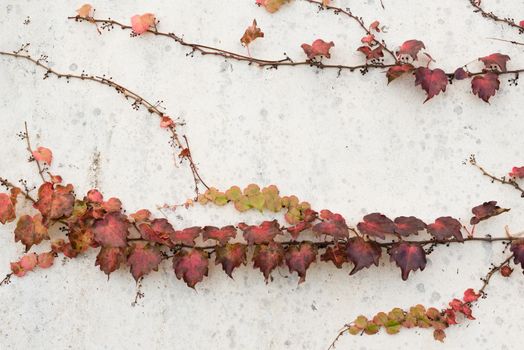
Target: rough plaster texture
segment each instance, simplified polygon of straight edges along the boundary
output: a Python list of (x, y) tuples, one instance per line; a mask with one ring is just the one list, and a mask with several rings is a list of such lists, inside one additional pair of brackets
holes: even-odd
[[(76, 1), (36, 1), (0, 0), (0, 50), (12, 50), (29, 41), (33, 55), (46, 54), (56, 70), (110, 75), (119, 82), (153, 100), (161, 99), (170, 114), (184, 119), (193, 154), (206, 181), (219, 188), (252, 183), (277, 184), (283, 193), (294, 194), (318, 207), (344, 213), (351, 224), (369, 212), (380, 211), (390, 216), (415, 215), (429, 221), (442, 214), (469, 219), (469, 208), (486, 200), (496, 200), (513, 211), (482, 225), (480, 232), (501, 235), (506, 224), (515, 232), (524, 228), (524, 200), (510, 188), (494, 185), (463, 161), (473, 152), (484, 166), (501, 174), (524, 161), (522, 146), (524, 100), (522, 86), (509, 87), (506, 81), (489, 106), (470, 94), (467, 82), (455, 82), (446, 93), (423, 105), (424, 95), (409, 78), (386, 86), (383, 73), (376, 71), (363, 75), (305, 68), (266, 70), (211, 57), (186, 57), (187, 51), (169, 40), (147, 36), (133, 38), (117, 29), (100, 37), (92, 26), (65, 20), (81, 4)], [(476, 243), (439, 249), (430, 255), (426, 271), (415, 273), (404, 283), (397, 268), (387, 261), (349, 278), (347, 267), (340, 271), (326, 264), (316, 264), (308, 271), (307, 282), (297, 286), (297, 277), (282, 268), (268, 286), (251, 266), (237, 269), (234, 282), (213, 266), (207, 279), (193, 291), (175, 278), (168, 262), (142, 283), (145, 297), (137, 307), (130, 307), (136, 288), (131, 276), (122, 270), (108, 278), (94, 266), (95, 252), (18, 280), (0, 290), (0, 349), (161, 349), (325, 349), (341, 326), (359, 314), (372, 315), (378, 311), (420, 303), (441, 307), (468, 287), (478, 288), (490, 262), (502, 260), (501, 246)], [(16, 134), (27, 120), (36, 142), (53, 149), (56, 159), (55, 169), (81, 193), (96, 185), (108, 196), (120, 197), (129, 211), (182, 201), (193, 193), (189, 169), (175, 165), (167, 136), (145, 110), (135, 111), (110, 89), (91, 83), (42, 80), (43, 72), (22, 61), (0, 58), (0, 174), (16, 181), (22, 177), (35, 184), (38, 179)], [(362, 34), (353, 22), (330, 13), (318, 13), (314, 7), (298, 0), (273, 16), (253, 5), (253, 1), (96, 1), (97, 15), (126, 21), (133, 13), (155, 12), (161, 20), (161, 28), (185, 34), (187, 39), (242, 52), (238, 37), (255, 16), (267, 36), (253, 45), (252, 54), (279, 58), (283, 51), (294, 57), (303, 57), (299, 45), (319, 37), (335, 41), (332, 62), (358, 63), (361, 59), (355, 50)], [(524, 67), (522, 48), (485, 39), (489, 37), (518, 38), (516, 31), (474, 15), (466, 0), (427, 1), (385, 0), (385, 12), (376, 1), (335, 1), (368, 20), (380, 19), (389, 29), (383, 36), (393, 45), (412, 38), (422, 39), (440, 67), (448, 71), (477, 58), (499, 50), (512, 56), (510, 67)], [(450, 329), (444, 346), (433, 341), (430, 331), (407, 330), (396, 336), (342, 337), (339, 349), (516, 349), (522, 346), (524, 279), (518, 270), (510, 280), (496, 277), (489, 291), (490, 297), (473, 310), (478, 319)], [(176, 225), (225, 224), (239, 219), (232, 208), (181, 210), (169, 216)], [(13, 242), (13, 223), (0, 228), (0, 265), (5, 269), (24, 252), (22, 246)], [(502, 14), (524, 17), (523, 1), (485, 1), (485, 6)], [(241, 218), (256, 223), (261, 217), (250, 213)]]

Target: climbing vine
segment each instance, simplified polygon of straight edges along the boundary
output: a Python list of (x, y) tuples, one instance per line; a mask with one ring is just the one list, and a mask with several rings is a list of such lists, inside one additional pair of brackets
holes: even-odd
[[(319, 210), (294, 195), (282, 194), (276, 185), (262, 186), (251, 184), (242, 189), (236, 185), (222, 191), (205, 183), (192, 156), (188, 138), (179, 132), (184, 122), (165, 113), (160, 101), (152, 102), (108, 77), (84, 73), (74, 74), (61, 72), (48, 65), (48, 56), (33, 57), (29, 52), (29, 43), (14, 51), (0, 51), (0, 55), (28, 62), (42, 69), (44, 80), (53, 77), (67, 81), (73, 80), (91, 82), (109, 87), (131, 102), (134, 110), (142, 107), (158, 118), (159, 126), (170, 133), (170, 145), (176, 150), (175, 157), (188, 164), (193, 177), (195, 196), (186, 201), (182, 206), (232, 206), (240, 213), (250, 211), (280, 214), (281, 219), (247, 223), (241, 220), (219, 227), (211, 222), (206, 226), (177, 227), (164, 218), (155, 217), (147, 208), (128, 214), (119, 198), (107, 198), (96, 188), (81, 196), (77, 194), (74, 186), (55, 173), (53, 152), (42, 145), (33, 148), (27, 124), (19, 135), (24, 142), (41, 180), (36, 195), (23, 179), (17, 184), (0, 176), (0, 183), (6, 190), (0, 194), (0, 224), (15, 222), (14, 240), (25, 246), (25, 254), (11, 263), (9, 272), (0, 285), (10, 284), (13, 277), (23, 277), (36, 270), (50, 268), (59, 255), (72, 260), (88, 250), (97, 250), (94, 265), (109, 276), (120, 268), (128, 268), (137, 284), (166, 261), (170, 261), (175, 277), (194, 289), (209, 273), (209, 263), (219, 265), (232, 279), (236, 268), (249, 264), (260, 271), (267, 284), (273, 280), (272, 273), (282, 266), (298, 276), (298, 283), (305, 282), (308, 268), (314, 263), (323, 262), (339, 269), (350, 267), (349, 275), (376, 266), (387, 257), (400, 269), (400, 277), (406, 281), (412, 273), (419, 273), (426, 269), (428, 255), (451, 244), (500, 243), (510, 250), (503, 262), (490, 268), (479, 289), (468, 288), (461, 299), (452, 299), (446, 307), (413, 306), (408, 309), (395, 308), (387, 312), (380, 312), (371, 318), (361, 315), (345, 326), (336, 338), (346, 334), (376, 334), (382, 329), (389, 334), (396, 334), (403, 328), (432, 328), (435, 340), (444, 341), (446, 329), (459, 322), (459, 318), (474, 319), (472, 307), (488, 295), (485, 291), (496, 272), (506, 278), (511, 276), (515, 264), (524, 268), (524, 239), (505, 230), (505, 235), (480, 234), (483, 222), (510, 210), (492, 200), (473, 206), (471, 218), (467, 221), (444, 214), (428, 221), (409, 215), (391, 218), (380, 212), (367, 214), (358, 223), (348, 223), (343, 215), (327, 209)], [(362, 62), (355, 65), (325, 63), (336, 50), (335, 42), (319, 38), (310, 43), (297, 43), (305, 56), (296, 60), (285, 54), (279, 59), (265, 59), (253, 56), (250, 48), (266, 36), (254, 18), (239, 37), (239, 45), (245, 47), (245, 54), (189, 41), (180, 34), (160, 30), (160, 22), (152, 12), (133, 16), (128, 23), (96, 17), (94, 8), (86, 3), (69, 19), (94, 25), (98, 35), (118, 27), (132, 36), (151, 35), (169, 39), (189, 49), (188, 57), (197, 53), (220, 57), (267, 69), (303, 66), (321, 69), (366, 73), (374, 68), (384, 71), (388, 83), (414, 75), (414, 84), (426, 92), (425, 102), (444, 92), (454, 80), (470, 79), (472, 93), (488, 103), (500, 88), (501, 76), (510, 76), (509, 85), (517, 85), (519, 75), (524, 68), (508, 68), (510, 56), (497, 52), (488, 54), (449, 72), (432, 67), (435, 63), (422, 40), (406, 39), (394, 50), (380, 36), (385, 27), (377, 20), (367, 24), (350, 10), (334, 6), (328, 1), (303, 0), (319, 11), (329, 11), (353, 20), (364, 32), (355, 48), (362, 56)], [(514, 167), (504, 176), (496, 176), (484, 169), (472, 154), (468, 162), (493, 182), (512, 187), (524, 197), (521, 181), (524, 176), (524, 167)], [(479, 0), (469, 0), (475, 11), (491, 20), (504, 23), (524, 33), (523, 21), (500, 17), (483, 9)], [(272, 13), (291, 2), (287, 0), (256, 0), (257, 5)], [(36, 253), (34, 247), (44, 246), (49, 250)], [(28, 201), (32, 206), (21, 206), (19, 201)]]

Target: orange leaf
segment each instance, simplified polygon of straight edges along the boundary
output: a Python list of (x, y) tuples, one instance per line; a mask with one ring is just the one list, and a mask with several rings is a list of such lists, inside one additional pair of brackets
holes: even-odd
[(84, 4), (78, 9), (76, 11), (79, 17), (88, 18), (92, 17), (91, 14), (92, 8), (93, 10), (92, 5), (88, 4)]
[(37, 150), (32, 152), (32, 156), (34, 157), (36, 161), (42, 161), (48, 164), (49, 165), (51, 165), (52, 161), (52, 151), (47, 148), (43, 147), (38, 147)]
[(131, 19), (132, 30), (137, 34), (142, 34), (148, 31), (151, 26), (154, 26), (156, 19), (154, 14), (150, 13), (145, 13), (147, 14), (139, 15), (134, 15)]
[(246, 29), (244, 34), (240, 40), (242, 44), (246, 46), (250, 44), (251, 42), (260, 37), (264, 37), (264, 33), (262, 32), (260, 28), (257, 27), (257, 24), (256, 19), (254, 19), (252, 25), (248, 27)]

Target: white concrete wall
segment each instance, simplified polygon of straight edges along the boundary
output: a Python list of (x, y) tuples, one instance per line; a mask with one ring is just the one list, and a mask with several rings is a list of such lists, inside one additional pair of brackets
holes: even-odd
[[(489, 105), (470, 94), (468, 82), (453, 82), (446, 93), (423, 105), (424, 93), (409, 79), (386, 85), (383, 73), (375, 70), (366, 75), (320, 71), (307, 67), (265, 70), (213, 57), (185, 57), (187, 50), (166, 39), (150, 37), (131, 38), (119, 29), (99, 36), (93, 26), (66, 20), (81, 3), (76, 1), (32, 1), (0, 0), (0, 50), (13, 50), (30, 41), (32, 54), (47, 54), (56, 70), (105, 74), (152, 100), (162, 100), (171, 116), (183, 116), (195, 159), (206, 181), (219, 188), (252, 183), (278, 185), (283, 193), (294, 194), (318, 207), (343, 213), (353, 225), (366, 213), (380, 211), (389, 216), (414, 215), (428, 221), (445, 214), (468, 220), (471, 207), (491, 199), (513, 210), (480, 226), (479, 234), (502, 235), (506, 223), (515, 232), (524, 229), (524, 200), (511, 188), (492, 184), (464, 161), (473, 152), (484, 166), (501, 174), (524, 162), (522, 147), (524, 99), (522, 85), (510, 87), (504, 78), (500, 91)], [(0, 349), (158, 349), (326, 349), (342, 325), (362, 313), (370, 316), (379, 311), (420, 303), (441, 307), (468, 287), (477, 288), (490, 263), (502, 260), (501, 246), (476, 243), (436, 249), (424, 273), (416, 272), (404, 283), (398, 270), (385, 259), (379, 268), (371, 268), (349, 278), (349, 269), (338, 270), (320, 262), (309, 269), (306, 282), (297, 286), (297, 276), (282, 268), (268, 286), (259, 272), (249, 266), (236, 269), (233, 282), (217, 267), (211, 267), (210, 276), (193, 291), (175, 277), (168, 262), (142, 282), (145, 298), (134, 308), (135, 283), (124, 269), (112, 275), (110, 280), (94, 266), (95, 252), (32, 274), (0, 289)], [(193, 193), (188, 168), (174, 166), (167, 134), (158, 129), (158, 121), (143, 110), (136, 112), (111, 89), (89, 83), (42, 80), (43, 72), (25, 62), (0, 57), (0, 175), (13, 179), (26, 178), (31, 184), (39, 181), (16, 134), (27, 120), (36, 142), (54, 150), (56, 170), (81, 193), (96, 185), (108, 196), (118, 196), (129, 211), (182, 201)], [(358, 63), (362, 59), (355, 51), (362, 33), (353, 22), (330, 13), (319, 13), (310, 5), (297, 0), (273, 16), (254, 6), (254, 0), (218, 1), (96, 1), (98, 15), (126, 21), (135, 13), (154, 12), (161, 21), (161, 29), (185, 34), (186, 39), (243, 52), (238, 39), (254, 17), (267, 36), (253, 45), (252, 54), (275, 58), (286, 52), (293, 57), (303, 57), (299, 45), (319, 37), (335, 41), (332, 62)], [(448, 71), (481, 56), (499, 51), (511, 55), (510, 67), (524, 67), (523, 48), (492, 41), (488, 37), (519, 39), (514, 29), (488, 21), (473, 12), (466, 0), (424, 1), (384, 0), (386, 11), (375, 1), (335, 0), (370, 21), (378, 19), (390, 29), (384, 36), (391, 46), (412, 38), (422, 39), (439, 66)], [(431, 331), (406, 330), (395, 336), (342, 337), (338, 349), (420, 348), (435, 349), (516, 349), (522, 345), (524, 277), (519, 269), (510, 279), (495, 277), (486, 300), (473, 310), (477, 320), (450, 328), (444, 345), (433, 341)], [(178, 211), (169, 218), (180, 227), (201, 224), (219, 225), (244, 220), (262, 220), (251, 213), (241, 217), (232, 209), (197, 209)], [(0, 271), (8, 272), (9, 263), (23, 254), (23, 247), (13, 241), (14, 223), (0, 227)], [(524, 19), (523, 1), (499, 2), (484, 0), (485, 6), (517, 20)], [(92, 169), (93, 158), (100, 153), (100, 168)], [(31, 24), (22, 24), (28, 15)]]

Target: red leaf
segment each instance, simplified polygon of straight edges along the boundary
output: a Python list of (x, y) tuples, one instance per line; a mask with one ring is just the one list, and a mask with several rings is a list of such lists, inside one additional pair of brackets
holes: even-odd
[(34, 152), (33, 150), (32, 155), (35, 160), (39, 162), (44, 162), (48, 164), (49, 165), (51, 165), (53, 156), (52, 157), (52, 152), (50, 149), (43, 147), (39, 147)]
[(361, 46), (356, 50), (361, 52), (365, 55), (367, 60), (377, 59), (384, 56), (381, 45), (373, 49), (367, 46)]
[(125, 260), (125, 248), (107, 247), (102, 247), (98, 254), (96, 258), (95, 266), (100, 266), (100, 270), (101, 270), (109, 276), (112, 272), (116, 271)]
[(471, 287), (464, 292), (464, 296), (463, 299), (465, 303), (470, 303), (476, 301), (477, 301), (480, 296), (480, 294), (475, 292)]
[(328, 210), (322, 210), (320, 213), (320, 217), (325, 221), (315, 224), (312, 229), (315, 233), (319, 235), (324, 234), (332, 236), (336, 240), (343, 240), (349, 237), (349, 232), (348, 227), (344, 218), (340, 214), (334, 213)]
[(472, 212), (475, 216), (470, 219), (470, 224), (474, 225), (479, 223), (480, 221), (485, 220), (491, 217), (499, 215), (505, 212), (509, 211), (509, 209), (498, 207), (496, 201), (492, 201), (488, 202), (485, 202), (482, 204), (473, 208), (472, 207)]
[(39, 213), (33, 217), (28, 215), (24, 215), (20, 217), (17, 223), (17, 226), (14, 232), (15, 234), (15, 242), (21, 241), (26, 247), (26, 251), (30, 249), (32, 245), (37, 245), (45, 239), (49, 239), (48, 233), (47, 229), (42, 222), (42, 217)]
[(426, 265), (426, 254), (424, 250), (420, 244), (397, 243), (391, 248), (389, 252), (391, 261), (395, 261), (396, 265), (401, 268), (402, 275), (402, 279), (405, 280), (408, 278), (410, 271), (414, 271), (418, 269), (424, 270)]
[(122, 207), (122, 205), (121, 201), (117, 198), (113, 198), (115, 197), (111, 198), (107, 201), (102, 203), (102, 206), (106, 212), (120, 212)]
[(301, 221), (296, 224), (296, 225), (286, 228), (286, 229), (290, 234), (294, 241), (295, 240), (296, 240), (301, 232), (311, 228), (311, 223), (305, 221)]
[(320, 260), (326, 262), (331, 261), (336, 267), (340, 269), (344, 263), (348, 262), (346, 255), (346, 244), (337, 243), (334, 247), (328, 247), (323, 255), (321, 255)]
[(264, 33), (261, 30), (257, 25), (256, 19), (254, 19), (251, 26), (247, 27), (244, 34), (243, 35), (240, 40), (242, 44), (246, 46), (248, 45), (256, 39), (260, 37), (264, 37)]
[(178, 230), (171, 234), (170, 233), (170, 238), (173, 243), (176, 244), (182, 244), (192, 246), (196, 245), (194, 240), (199, 236), (202, 231), (201, 227), (196, 226), (194, 227), (186, 228), (182, 230)]
[(465, 71), (462, 67), (458, 68), (457, 68), (454, 73), (454, 79), (458, 80), (462, 80), (467, 78), (469, 77), (469, 73)]
[(388, 218), (385, 215), (378, 213), (367, 214), (363, 219), (363, 222), (358, 223), (357, 227), (360, 232), (367, 235), (372, 236), (378, 237), (385, 240), (385, 234), (393, 234), (395, 229), (394, 223)]
[(239, 227), (243, 232), (244, 239), (248, 242), (249, 245), (258, 244), (263, 244), (271, 242), (275, 236), (282, 233), (279, 225), (277, 219), (272, 221), (264, 221), (261, 225), (257, 226), (249, 226), (243, 223), (239, 223)]
[(14, 204), (11, 198), (8, 194), (2, 193), (0, 193), (0, 222), (3, 224), (13, 221), (16, 217), (15, 208)]
[(133, 32), (137, 34), (141, 34), (146, 32), (148, 31), (150, 27), (154, 26), (155, 24), (156, 19), (154, 14), (150, 13), (146, 13), (142, 15), (136, 15), (132, 16), (131, 20), (131, 24)]
[(524, 178), (524, 166), (522, 167), (513, 167), (511, 172), (509, 174), (510, 177), (523, 178)]
[(24, 255), (20, 260), (19, 263), (23, 270), (28, 271), (32, 271), (37, 264), (37, 255), (34, 253)]
[(432, 235), (439, 241), (443, 241), (451, 237), (455, 237), (459, 241), (463, 242), (463, 237), (461, 231), (462, 226), (460, 222), (454, 218), (447, 216), (449, 217), (441, 217), (436, 219), (434, 223), (427, 226), (428, 232)]
[(403, 64), (399, 65), (396, 65), (389, 68), (386, 74), (386, 75), (388, 79), (388, 84), (392, 81), (405, 74), (406, 73), (411, 72), (415, 69), (413, 65), (409, 64)]
[(42, 184), (38, 192), (38, 200), (34, 205), (35, 208), (41, 212), (45, 220), (58, 219), (62, 217), (67, 217), (71, 215), (73, 211), (73, 207), (75, 198), (73, 194), (73, 186), (69, 184), (68, 186), (55, 185), (47, 181), (46, 183)]
[(511, 245), (510, 250), (513, 254), (515, 264), (519, 264), (520, 263), (522, 268), (524, 269), (524, 239), (521, 239), (517, 241), (513, 241)]
[(139, 210), (135, 213), (130, 215), (131, 218), (137, 223), (145, 221), (149, 219), (151, 215), (151, 213), (149, 210), (145, 209), (140, 209), (142, 210)]
[(369, 268), (373, 264), (378, 266), (382, 251), (381, 247), (376, 242), (370, 241), (366, 241), (359, 237), (355, 237), (350, 239), (347, 245), (346, 251), (346, 255), (349, 261), (351, 261), (354, 265), (354, 267), (350, 273), (352, 275), (357, 272), (363, 268)]
[(419, 231), (426, 229), (426, 224), (421, 220), (417, 218), (412, 216), (408, 217), (400, 216), (402, 217), (398, 217), (394, 220), (395, 228), (395, 232), (401, 236), (408, 236), (413, 234), (417, 235)]
[(39, 268), (48, 268), (52, 266), (54, 261), (55, 256), (53, 252), (45, 252), (37, 255), (37, 264)]
[(160, 124), (161, 129), (162, 128), (167, 128), (172, 125), (173, 125), (174, 122), (173, 121), (170, 117), (166, 116), (162, 116)]
[(305, 43), (301, 45), (302, 50), (303, 49), (307, 56), (310, 60), (317, 56), (324, 56), (328, 58), (330, 58), (330, 48), (335, 46), (333, 42), (332, 41), (328, 43), (321, 39), (317, 39), (311, 44), (313, 45), (305, 44)]
[(271, 242), (267, 245), (257, 245), (254, 252), (253, 258), (254, 264), (254, 268), (259, 268), (264, 275), (267, 284), (271, 272), (277, 267), (281, 265), (283, 260), (284, 254), (284, 250), (280, 244), (275, 242)]
[(433, 70), (423, 67), (418, 67), (415, 71), (415, 86), (420, 85), (422, 89), (427, 93), (427, 97), (424, 103), (430, 99), (437, 95), (441, 92), (445, 92), (448, 83), (448, 79), (444, 71), (438, 68)]
[(230, 225), (219, 228), (212, 226), (205, 226), (203, 229), (203, 239), (206, 240), (213, 239), (218, 241), (219, 245), (225, 245), (232, 238), (236, 237), (237, 231), (235, 227), (231, 225)]
[(153, 270), (158, 272), (158, 266), (162, 260), (162, 256), (158, 248), (150, 245), (150, 244), (142, 242), (136, 242), (131, 245), (131, 251), (127, 259), (127, 263), (130, 267), (130, 270), (132, 275), (136, 281)]
[(479, 61), (482, 61), (486, 67), (486, 68), (490, 69), (494, 69), (502, 72), (506, 72), (507, 71), (506, 67), (506, 63), (510, 60), (510, 56), (498, 53), (495, 53), (488, 56), (482, 57), (479, 58)]
[(142, 238), (148, 241), (155, 242), (166, 245), (171, 246), (170, 236), (175, 233), (175, 231), (170, 223), (165, 219), (155, 219), (150, 223), (143, 223), (138, 226)]
[(202, 250), (196, 249), (190, 250), (182, 250), (176, 253), (173, 259), (173, 266), (177, 279), (183, 279), (189, 287), (193, 288), (199, 282), (203, 280), (203, 277), (208, 275), (208, 254)]
[(316, 247), (310, 242), (302, 242), (299, 246), (293, 245), (289, 245), (285, 253), (285, 260), (290, 272), (291, 273), (295, 271), (297, 272), (300, 278), (299, 283), (305, 282), (306, 271), (309, 267), (311, 263), (315, 262), (317, 253)]
[(510, 266), (506, 265), (505, 265), (501, 267), (500, 272), (503, 277), (508, 277), (512, 274), (513, 270)]
[(103, 201), (103, 196), (99, 191), (95, 189), (90, 189), (92, 190), (89, 190), (86, 197), (87, 197), (87, 201), (97, 203), (102, 203)]
[(519, 22), (519, 26), (523, 28), (524, 28), (524, 20), (523, 20)]
[(290, 0), (256, 0), (256, 4), (260, 6), (263, 6), (268, 12), (273, 13), (279, 10), (282, 5), (289, 1)]
[(90, 247), (97, 245), (94, 239), (94, 234), (91, 227), (85, 222), (81, 220), (75, 221), (70, 221), (68, 227), (69, 225), (69, 230), (68, 237), (71, 244), (73, 248), (78, 252), (84, 252)]
[(79, 17), (87, 18), (91, 17), (91, 11), (93, 10), (92, 5), (88, 4), (84, 4), (78, 9), (76, 11)]
[(489, 103), (489, 98), (495, 95), (497, 90), (499, 89), (500, 83), (499, 79), (497, 74), (493, 73), (487, 73), (484, 75), (476, 76), (472, 79), (471, 84), (472, 88), (472, 92), (480, 98), (487, 103)]
[(93, 230), (96, 242), (105, 247), (126, 247), (129, 224), (125, 216), (117, 212), (105, 214), (103, 219), (97, 219), (93, 225)]
[(223, 269), (229, 277), (233, 278), (232, 275), (233, 270), (238, 267), (242, 264), (246, 265), (246, 245), (239, 243), (234, 243), (232, 244), (227, 244), (216, 249), (216, 258), (215, 263), (216, 265), (221, 264)]
[(425, 49), (424, 43), (422, 41), (414, 40), (409, 40), (404, 42), (396, 53), (399, 58), (402, 55), (410, 55), (413, 60), (417, 60), (417, 56), (420, 50), (423, 48)]

